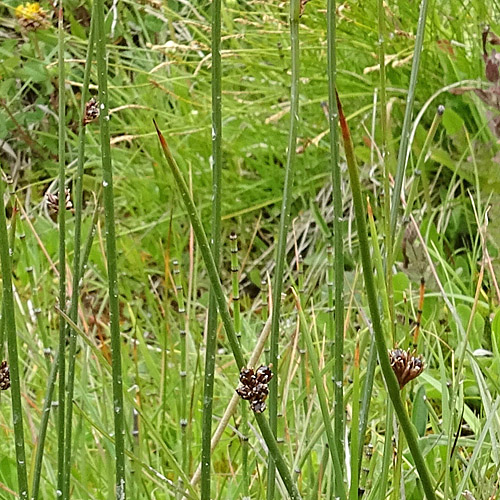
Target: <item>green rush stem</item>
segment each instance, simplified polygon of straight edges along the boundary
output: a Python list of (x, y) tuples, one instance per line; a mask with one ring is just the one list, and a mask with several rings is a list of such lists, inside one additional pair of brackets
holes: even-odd
[[(221, 204), (222, 158), (222, 140), (221, 77), (221, 0), (213, 0), (212, 5), (212, 105), (212, 207), (211, 230), (211, 249), (218, 270), (220, 260)], [(215, 370), (217, 335), (217, 302), (212, 287), (210, 290), (206, 341), (204, 385), (203, 399), (201, 469), (201, 500), (210, 500), (211, 466), (211, 451), (210, 447), (213, 413), (213, 394)]]
[[(11, 223), (9, 236), (9, 240), (10, 255), (13, 255), (15, 246), (16, 225), (17, 217), (17, 206), (16, 202), (14, 202), (11, 219)], [(3, 355), (4, 344), (5, 338), (5, 305), (2, 299), (1, 308), (2, 308), (0, 320), (0, 360)], [(23, 247), (26, 248), (25, 240), (19, 234), (19, 237), (24, 243)], [(4, 182), (1, 177), (4, 173), (0, 170), (0, 182)], [(33, 292), (33, 286), (30, 280), (30, 284), (32, 287), (32, 294)], [(32, 278), (31, 274), (27, 273), (31, 276), (29, 277)]]
[(408, 154), (411, 122), (417, 82), (420, 60), (425, 32), (425, 27), (427, 14), (428, 0), (422, 0), (420, 8), (413, 59), (404, 118), (398, 155), (394, 191), (393, 189), (390, 219), (390, 234), (394, 236), (396, 229), (396, 225), (401, 194)]
[[(48, 379), (46, 392), (44, 400), (36, 451), (34, 472), (32, 486), (31, 500), (36, 500), (38, 496), (39, 490), (46, 433), (49, 419), (56, 379), (59, 354), (59, 351), (56, 351), (52, 364)], [(90, 252), (84, 252), (81, 261), (81, 271), (82, 275), (88, 259)], [(87, 237), (85, 248), (90, 248), (93, 240), (93, 230), (91, 227)], [(77, 324), (68, 316), (67, 324), (71, 327)], [(93, 220), (92, 227), (95, 227), (96, 220)], [(66, 319), (63, 315), (60, 319)], [(96, 217), (97, 209), (94, 217)], [(77, 330), (73, 329), (77, 334)]]
[(84, 276), (88, 260), (91, 252), (96, 229), (99, 216), (99, 210), (101, 197), (102, 193), (102, 189), (100, 189), (98, 194), (95, 198), (95, 207), (90, 227), (88, 233), (87, 239), (82, 253), (80, 271), (80, 276), (83, 277)]
[(334, 366), (332, 376), (334, 383), (334, 400), (333, 404), (335, 439), (335, 448), (341, 468), (340, 474), (336, 474), (335, 493), (337, 497), (344, 490), (343, 479), (344, 429), (343, 378), (344, 340), (344, 300), (343, 296), (344, 276), (343, 225), (342, 177), (339, 159), (338, 112), (335, 94), (337, 69), (336, 64), (336, 0), (327, 0), (327, 52), (328, 74), (329, 109), (328, 115), (330, 144), (330, 165), (332, 177), (334, 221), (333, 225), (334, 235), (335, 303), (333, 311), (329, 311), (329, 317), (334, 313), (335, 333), (335, 339), (333, 347)]
[[(162, 149), (179, 191), (189, 217), (210, 281), (217, 303), (222, 322), (237, 366), (240, 370), (246, 365), (233, 324), (222, 287), (217, 267), (205, 232), (185, 180), (169, 149), (167, 142), (154, 122)], [(292, 476), (280, 451), (267, 419), (262, 413), (256, 413), (255, 418), (258, 424), (269, 451), (279, 471), (284, 484), (292, 500), (300, 499), (301, 497), (293, 480)]]
[(386, 313), (390, 326), (392, 337), (395, 338), (394, 306), (392, 269), (393, 263), (393, 251), (390, 221), (391, 212), (390, 169), (391, 162), (390, 151), (387, 147), (387, 106), (386, 83), (385, 49), (386, 37), (386, 27), (385, 8), (383, 0), (378, 0), (378, 24), (380, 76), (379, 82), (380, 88), (380, 107), (381, 139), (380, 150), (382, 158), (384, 171), (383, 180), (384, 200), (383, 204), (384, 216), (384, 239), (386, 251), (385, 271), (386, 281), (386, 292), (388, 307)]
[[(427, 153), (434, 138), (438, 127), (440, 123), (445, 110), (445, 106), (439, 105), (421, 151), (414, 170), (414, 174), (416, 178), (412, 184), (405, 209), (404, 216), (404, 221), (408, 218), (410, 214), (418, 193), (418, 176), (420, 175), (424, 192), (424, 196), (427, 204), (427, 209), (430, 210), (432, 205), (429, 189), (429, 184), (424, 164), (425, 164)], [(401, 225), (396, 234), (393, 251), (395, 252), (400, 248), (404, 232), (404, 225)]]
[[(180, 412), (181, 442), (181, 462), (183, 470), (187, 471), (188, 464), (187, 427), (188, 423), (187, 412), (187, 356), (186, 331), (183, 326), (179, 331), (180, 351), (180, 403), (181, 407)], [(185, 324), (184, 316), (186, 312), (184, 298), (183, 289), (178, 260), (172, 261), (173, 269), (173, 276), (176, 290), (178, 306), (178, 313), (182, 316), (182, 320)]]
[[(377, 272), (377, 284), (387, 324), (390, 322), (391, 315), (390, 314), (390, 304), (384, 279), (383, 262), (379, 246), (377, 230), (371, 205), (367, 197), (367, 210), (372, 244), (374, 265)], [(392, 339), (394, 343), (394, 337)]]
[[(231, 265), (233, 318), (235, 331), (241, 345), (241, 321), (240, 306), (239, 283), (238, 241), (237, 233), (232, 232), (229, 237), (230, 239)], [(241, 440), (242, 462), (242, 486), (244, 498), (249, 498), (249, 477), (248, 454), (249, 450), (248, 441), (249, 430), (248, 421), (248, 406), (246, 402), (241, 400), (241, 414), (242, 418), (240, 427), (242, 436)]]
[[(59, 351), (57, 351), (52, 362), (52, 365), (47, 383), (47, 387), (43, 405), (36, 450), (34, 470), (31, 495), (31, 500), (38, 500), (39, 489), (42, 472), (42, 466), (45, 442), (53, 396), (58, 369), (58, 365)], [(64, 320), (61, 316), (60, 321)]]
[(28, 500), (28, 489), (23, 420), (19, 365), (17, 342), (17, 336), (15, 320), (15, 308), (13, 299), (11, 249), (8, 235), (4, 199), (4, 181), (0, 172), (0, 255), (3, 287), (2, 302), (2, 318), (5, 318), (4, 325), (7, 343), (11, 388), (10, 386), (16, 458), (19, 497), (24, 500)]
[[(36, 285), (36, 279), (34, 275), (35, 271), (33, 266), (28, 266), (25, 270), (28, 275), (28, 279), (30, 283), (31, 295), (36, 316), (37, 325), (45, 352), (50, 352), (50, 345), (47, 337), (48, 327), (45, 315), (41, 313), (40, 303), (38, 291), (38, 287)], [(30, 262), (30, 259), (25, 237), (21, 237), (24, 235), (20, 235), (21, 244), (27, 262)], [(48, 367), (50, 363), (47, 357)]]
[(359, 408), (360, 404), (359, 400), (360, 392), (360, 379), (359, 346), (359, 338), (357, 338), (356, 343), (354, 359), (353, 378), (352, 406), (351, 429), (350, 433), (351, 467), (351, 480), (349, 492), (349, 500), (359, 500), (359, 481), (360, 469), (359, 465), (362, 460), (362, 454), (359, 453)]
[(353, 145), (347, 123), (339, 99), (338, 104), (339, 116), (344, 143), (344, 147), (350, 179), (361, 257), (365, 282), (365, 286), (375, 338), (379, 361), (388, 392), (406, 438), (423, 486), (426, 495), (429, 500), (436, 500), (433, 482), (418, 444), (418, 438), (414, 427), (409, 418), (401, 399), (399, 385), (390, 363), (379, 311), (378, 298), (374, 280), (366, 222), (366, 212), (362, 197), (361, 187), (355, 157)]
[(442, 119), (445, 109), (444, 105), (439, 105), (421, 151), (414, 171), (421, 173), (422, 184), (424, 189), (424, 195), (427, 206), (427, 210), (431, 210), (432, 204), (429, 189), (429, 183), (425, 167), (425, 163), (428, 151), (436, 133), (438, 127)]
[(238, 241), (236, 233), (231, 233), (230, 236), (231, 268), (232, 286), (232, 296), (234, 325), (236, 334), (239, 339), (241, 339), (241, 321), (240, 306), (239, 283), (239, 273), (238, 250)]
[(389, 483), (388, 476), (389, 470), (392, 463), (393, 451), (392, 437), (393, 433), (394, 410), (393, 406), (389, 402), (389, 398), (388, 396), (387, 405), (384, 447), (383, 452), (381, 473), (380, 474), (379, 489), (378, 500), (385, 500), (387, 496), (386, 487)]
[[(75, 203), (74, 254), (72, 292), (69, 317), (76, 323), (78, 319), (78, 306), (80, 289), (81, 269), (80, 261), (81, 253), (82, 207), (83, 202), (82, 197), (83, 189), (82, 185), (85, 159), (85, 135), (86, 127), (83, 120), (85, 113), (86, 103), (89, 97), (88, 85), (89, 86), (95, 35), (95, 15), (96, 3), (94, 2), (92, 12), (82, 90), (81, 97), (81, 118), (79, 126), (77, 171), (75, 181), (75, 189), (73, 198)], [(70, 499), (71, 462), (72, 444), (72, 429), (73, 403), (76, 355), (76, 332), (68, 326), (67, 331), (69, 340), (67, 391), (67, 404), (65, 419), (65, 453), (64, 458), (65, 466), (63, 482), (63, 499)]]
[[(299, 104), (299, 22), (300, 0), (290, 0), (291, 72), (290, 122), (289, 129), (287, 157), (285, 172), (277, 249), (275, 259), (276, 265), (274, 278), (272, 318), (270, 340), (270, 363), (274, 367), (275, 375), (271, 380), (269, 386), (269, 423), (275, 437), (277, 436), (278, 384), (278, 364), (281, 297), (283, 286), (283, 278), (286, 259), (286, 248), (292, 198), (293, 182), (295, 167)], [(273, 500), (275, 492), (275, 465), (271, 456), (268, 465), (267, 500)]]
[[(331, 340), (332, 353), (332, 357), (335, 356), (335, 342), (334, 307), (335, 300), (334, 293), (335, 295), (334, 282), (334, 258), (332, 245), (328, 244), (326, 249), (327, 259), (327, 277), (328, 299), (328, 321), (327, 323), (329, 339)], [(333, 383), (336, 377), (332, 376)]]
[(339, 459), (339, 455), (335, 447), (336, 443), (334, 437), (334, 431), (331, 422), (332, 418), (329, 412), (326, 393), (324, 385), (324, 381), (319, 369), (319, 365), (318, 358), (302, 307), (301, 306), (296, 291), (293, 290), (296, 300), (302, 332), (306, 342), (310, 363), (313, 373), (314, 380), (319, 401), (330, 454), (334, 468), (335, 474), (335, 485), (341, 484), (341, 488), (336, 488), (336, 493), (341, 500), (347, 499), (343, 482), (338, 481), (338, 476), (342, 474), (341, 469), (341, 463)]
[[(396, 424), (397, 433), (398, 437), (396, 447), (396, 463), (394, 464), (393, 479), (393, 490), (392, 495), (394, 500), (398, 500), (400, 496), (401, 490), (401, 485), (402, 469), (403, 461), (404, 439), (404, 434), (398, 429)], [(403, 399), (407, 396), (406, 392), (403, 388), (402, 393)], [(390, 438), (387, 435), (386, 438)]]
[[(58, 141), (59, 168), (58, 181), (58, 215), (59, 237), (59, 306), (61, 310), (66, 311), (66, 268), (65, 245), (66, 208), (65, 185), (65, 174), (66, 170), (65, 159), (66, 118), (65, 113), (65, 71), (64, 56), (65, 44), (63, 20), (63, 9), (62, 0), (60, 0), (58, 13), (59, 17), (58, 24), (58, 56), (59, 72), (58, 76), (59, 84), (58, 92), (59, 96)], [(60, 316), (59, 321), (59, 376), (58, 399), (58, 421), (57, 425), (58, 443), (58, 456), (57, 487), (58, 491), (63, 492), (64, 475), (66, 467), (65, 458), (66, 447), (65, 442), (65, 410), (66, 358), (66, 324)]]
[(96, 0), (97, 62), (100, 111), (100, 124), (101, 152), (103, 175), (103, 200), (105, 215), (106, 253), (108, 276), (111, 345), (112, 355), (112, 376), (114, 427), (115, 437), (116, 496), (117, 500), (124, 500), (126, 496), (124, 425), (124, 407), (122, 374), (119, 301), (118, 292), (116, 243), (113, 189), (113, 179), (109, 127), (108, 91), (107, 84), (106, 36), (104, 20), (104, 0)]
[[(1, 308), (0, 325), (0, 353), (3, 353), (4, 346), (5, 332), (5, 310), (4, 301), (2, 300)], [(4, 181), (0, 179), (0, 183)]]

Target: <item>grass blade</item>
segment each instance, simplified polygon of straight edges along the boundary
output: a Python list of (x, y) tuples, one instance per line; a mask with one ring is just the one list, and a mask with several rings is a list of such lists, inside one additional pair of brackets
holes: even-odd
[[(292, 195), (296, 150), (299, 103), (299, 24), (300, 0), (290, 0), (291, 72), (290, 124), (289, 129), (287, 157), (283, 193), (277, 249), (275, 258), (276, 264), (274, 278), (272, 319), (270, 341), (270, 362), (275, 368), (276, 375), (271, 379), (269, 386), (269, 420), (273, 435), (277, 436), (278, 381), (277, 369), (278, 365), (279, 335), (279, 329), (281, 296), (283, 288), (283, 277), (286, 258), (286, 248)], [(275, 483), (275, 471), (274, 464), (271, 457), (268, 467), (267, 498), (270, 500), (274, 499)]]
[[(213, 0), (212, 5), (212, 210), (211, 247), (217, 268), (220, 260), (221, 204), (222, 140), (221, 75), (221, 0)], [(202, 500), (210, 500), (210, 489), (211, 455), (210, 444), (211, 440), (213, 401), (213, 393), (215, 369), (217, 326), (217, 303), (212, 287), (210, 291), (206, 342), (203, 405), (202, 432), (202, 455), (201, 496)]]
[[(77, 323), (78, 307), (80, 290), (81, 264), (81, 243), (83, 178), (85, 155), (85, 138), (86, 126), (84, 122), (86, 103), (89, 97), (89, 86), (95, 35), (95, 9), (96, 3), (94, 3), (91, 21), (81, 97), (81, 120), (79, 126), (77, 171), (75, 181), (75, 189), (73, 198), (75, 202), (74, 254), (73, 263), (73, 273), (72, 292), (69, 316), (73, 322)], [(63, 482), (63, 498), (69, 498), (71, 470), (72, 426), (74, 384), (76, 356), (76, 332), (68, 326), (69, 344), (68, 363), (67, 398), (68, 404), (65, 416), (65, 454), (64, 461), (66, 465)]]
[(428, 0), (422, 0), (420, 8), (414, 52), (413, 53), (413, 60), (407, 97), (405, 114), (402, 128), (400, 145), (397, 162), (397, 167), (395, 180), (395, 184), (392, 197), (391, 208), (390, 229), (391, 235), (394, 235), (396, 230), (396, 224), (401, 193), (409, 151), (408, 150), (412, 115), (416, 88), (423, 43), (427, 14)]
[(370, 249), (366, 225), (366, 212), (362, 197), (360, 184), (352, 141), (346, 119), (343, 113), (340, 101), (337, 96), (340, 122), (351, 185), (356, 222), (367, 297), (372, 321), (379, 361), (388, 392), (401, 426), (406, 438), (421, 480), (424, 491), (429, 500), (435, 500), (434, 486), (419, 446), (415, 429), (408, 416), (400, 396), (399, 385), (390, 364), (379, 312), (378, 299), (374, 281), (373, 270), (370, 253)]
[[(163, 152), (174, 178), (187, 211), (212, 287), (217, 300), (219, 311), (234, 358), (239, 369), (245, 366), (245, 362), (228, 308), (213, 255), (211, 251), (209, 243), (187, 185), (171, 153), (167, 143), (155, 122), (154, 123)], [(271, 456), (272, 456), (287, 490), (292, 500), (300, 499), (301, 497), (293, 480), (290, 472), (278, 447), (276, 440), (266, 417), (262, 414), (255, 414), (256, 419)]]
[(335, 330), (334, 349), (334, 368), (333, 372), (334, 390), (334, 401), (333, 408), (334, 414), (335, 448), (340, 466), (340, 470), (335, 482), (336, 496), (339, 497), (344, 488), (343, 483), (344, 425), (343, 377), (344, 341), (344, 308), (343, 289), (344, 285), (343, 214), (343, 205), (341, 185), (342, 177), (339, 160), (338, 129), (338, 112), (335, 94), (336, 82), (336, 0), (328, 0), (327, 8), (328, 70), (329, 110), (328, 114), (330, 133), (330, 164), (332, 176), (334, 220), (333, 226), (334, 232), (335, 302), (334, 313)]
[(103, 175), (103, 202), (105, 215), (106, 249), (109, 295), (111, 348), (112, 352), (113, 406), (115, 438), (116, 498), (122, 500), (126, 498), (124, 428), (124, 409), (122, 373), (120, 329), (119, 321), (120, 317), (118, 293), (116, 244), (114, 207), (113, 179), (109, 129), (109, 116), (107, 78), (106, 43), (107, 39), (104, 22), (104, 0), (97, 0), (96, 13), (97, 43), (97, 62), (100, 110), (100, 122), (101, 152)]
[[(65, 178), (66, 167), (65, 162), (66, 135), (65, 112), (65, 70), (64, 55), (65, 45), (63, 19), (63, 7), (62, 0), (60, 0), (58, 12), (58, 42), (59, 86), (58, 93), (59, 99), (58, 146), (59, 164), (58, 187), (58, 215), (59, 237), (59, 306), (64, 312), (66, 308), (66, 269), (65, 246), (65, 219), (66, 215)], [(65, 460), (65, 417), (66, 351), (66, 323), (59, 317), (59, 365), (58, 374), (59, 378), (58, 397), (58, 459), (57, 486), (58, 494), (63, 491), (63, 484), (66, 465)]]
[(15, 445), (19, 495), (21, 499), (28, 499), (28, 489), (23, 421), (19, 366), (17, 344), (17, 339), (12, 282), (11, 252), (8, 235), (4, 201), (4, 180), (0, 178), (0, 253), (3, 288), (2, 300), (3, 314), (5, 321), (4, 325), (7, 341), (10, 377), (10, 384)]

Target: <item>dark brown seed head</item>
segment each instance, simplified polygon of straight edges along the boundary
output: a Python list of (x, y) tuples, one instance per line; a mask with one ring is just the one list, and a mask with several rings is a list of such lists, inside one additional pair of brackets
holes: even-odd
[(0, 367), (0, 390), (5, 390), (9, 389), (10, 385), (10, 374), (7, 362), (5, 360), (1, 362)]
[(391, 366), (395, 374), (401, 389), (408, 383), (420, 375), (425, 367), (421, 356), (413, 356), (410, 351), (404, 351), (400, 349), (393, 349), (389, 354)]
[(253, 392), (253, 399), (256, 400), (264, 401), (267, 397), (269, 393), (268, 385), (264, 384), (257, 384), (253, 389), (252, 394)]
[(271, 379), (273, 375), (273, 374), (270, 367), (266, 365), (262, 365), (257, 369), (256, 376), (258, 382), (262, 384), (268, 384)]
[(256, 413), (262, 413), (266, 408), (266, 403), (263, 401), (258, 400), (254, 400), (251, 404), (251, 409)]
[(87, 103), (86, 101), (83, 120), (83, 124), (86, 125), (94, 121), (99, 117), (100, 113), (99, 104), (93, 96)]
[(236, 390), (237, 393), (242, 399), (247, 400), (252, 400), (254, 397), (252, 388), (245, 385), (240, 385)]
[(240, 373), (240, 375), (239, 379), (242, 384), (249, 386), (254, 386), (256, 382), (254, 371), (252, 368), (243, 368)]

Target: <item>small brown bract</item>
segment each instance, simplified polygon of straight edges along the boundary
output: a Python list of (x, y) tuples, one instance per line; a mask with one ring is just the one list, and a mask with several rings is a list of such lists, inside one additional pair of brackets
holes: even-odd
[(10, 385), (10, 375), (9, 368), (7, 362), (5, 360), (0, 363), (0, 390), (5, 390), (9, 389)]
[(86, 125), (96, 120), (100, 116), (100, 111), (99, 104), (93, 96), (85, 105), (85, 108), (83, 120), (83, 124)]
[(251, 408), (255, 413), (262, 413), (266, 407), (265, 400), (269, 394), (268, 384), (273, 375), (270, 366), (262, 365), (255, 371), (251, 368), (242, 368), (239, 378), (240, 384), (236, 390), (237, 393), (241, 398), (250, 402)]
[(422, 356), (414, 356), (410, 350), (405, 351), (398, 348), (389, 352), (389, 356), (392, 368), (395, 374), (401, 389), (408, 383), (420, 375), (424, 368)]

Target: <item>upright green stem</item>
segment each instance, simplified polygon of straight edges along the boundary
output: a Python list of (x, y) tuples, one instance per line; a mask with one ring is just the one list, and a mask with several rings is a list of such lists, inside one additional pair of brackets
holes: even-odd
[(395, 234), (398, 211), (400, 204), (400, 199), (408, 155), (408, 150), (412, 115), (420, 61), (425, 31), (425, 26), (427, 14), (428, 0), (422, 0), (420, 10), (411, 72), (407, 98), (406, 107), (401, 136), (400, 146), (398, 154), (396, 175), (395, 180), (395, 185), (392, 197), (390, 223), (391, 235)]
[[(335, 474), (335, 484), (341, 486), (336, 489), (336, 497), (342, 500), (346, 500), (347, 498), (343, 482), (338, 480), (338, 477), (341, 473), (341, 464), (336, 447), (334, 432), (331, 422), (332, 418), (329, 412), (326, 393), (324, 385), (324, 381), (319, 369), (319, 365), (318, 358), (304, 314), (298, 299), (297, 304), (302, 330), (306, 343), (310, 361), (310, 365), (312, 369), (324, 425)], [(297, 296), (296, 292), (293, 293)]]
[[(174, 178), (192, 225), (205, 266), (216, 298), (220, 316), (237, 366), (240, 369), (246, 366), (245, 362), (228, 308), (225, 296), (222, 287), (217, 267), (204, 229), (199, 217), (186, 182), (181, 173), (172, 155), (165, 139), (154, 122), (163, 152)], [(295, 500), (301, 498), (290, 472), (279, 449), (267, 419), (262, 413), (256, 413), (255, 418), (258, 424), (271, 456), (272, 456), (291, 499)]]
[(445, 110), (444, 105), (439, 105), (421, 151), (414, 170), (421, 173), (422, 182), (424, 190), (424, 195), (427, 206), (427, 210), (431, 210), (432, 204), (429, 189), (429, 183), (426, 170), (424, 165), (426, 160), (427, 154)]
[(343, 224), (342, 177), (339, 160), (338, 113), (335, 94), (336, 82), (336, 0), (328, 0), (327, 7), (328, 70), (329, 108), (328, 114), (330, 133), (330, 165), (332, 174), (334, 227), (335, 304), (334, 311), (335, 330), (333, 379), (334, 383), (334, 403), (333, 408), (334, 414), (335, 448), (341, 468), (341, 475), (336, 475), (335, 488), (337, 498), (344, 489), (343, 483), (344, 429), (343, 376), (344, 342), (344, 301), (343, 297), (344, 275)]
[[(31, 500), (35, 500), (38, 498), (40, 482), (42, 470), (42, 465), (47, 427), (49, 422), (50, 412), (57, 374), (59, 351), (57, 351), (52, 362), (52, 366), (50, 370), (43, 406), (36, 451), (31, 496)], [(96, 224), (97, 208), (92, 222), (92, 226), (89, 231), (85, 245), (87, 250), (91, 246), (93, 238), (93, 228)], [(80, 262), (80, 272), (81, 274), (88, 260), (90, 251), (85, 251)], [(68, 326), (76, 325), (76, 322), (68, 323)]]
[(0, 175), (0, 254), (3, 288), (2, 301), (3, 315), (5, 319), (4, 325), (7, 341), (11, 387), (11, 396), (16, 458), (19, 494), (20, 499), (28, 500), (28, 490), (23, 421), (19, 366), (18, 362), (17, 339), (12, 282), (11, 248), (9, 242), (5, 212), (4, 197), (4, 182)]
[[(180, 371), (179, 375), (180, 379), (180, 403), (181, 407), (180, 412), (181, 442), (181, 454), (182, 452), (181, 462), (183, 470), (187, 472), (188, 461), (187, 430), (188, 421), (187, 416), (187, 357), (186, 330), (182, 326), (179, 332), (180, 342)], [(184, 300), (183, 288), (178, 261), (174, 259), (173, 263), (173, 274), (177, 297), (178, 307), (178, 311), (184, 322), (184, 316), (186, 312)]]
[(386, 491), (386, 486), (389, 482), (388, 475), (392, 462), (393, 452), (393, 444), (392, 438), (393, 432), (394, 410), (393, 406), (389, 404), (389, 398), (388, 396), (387, 401), (388, 409), (387, 407), (385, 426), (385, 437), (381, 471), (380, 476), (378, 498), (380, 500), (385, 500), (387, 496)]
[[(408, 197), (404, 214), (404, 218), (407, 219), (410, 214), (418, 192), (419, 182), (419, 174), (421, 178), (424, 194), (428, 210), (430, 210), (432, 204), (430, 196), (428, 179), (424, 166), (427, 154), (445, 110), (445, 106), (439, 105), (421, 151), (414, 170), (415, 179), (412, 184)], [(404, 232), (404, 225), (401, 225), (398, 230), (394, 239), (394, 251), (402, 246), (401, 244)]]
[[(276, 257), (276, 263), (273, 292), (273, 302), (270, 344), (270, 362), (274, 367), (275, 375), (271, 380), (269, 386), (269, 417), (270, 427), (275, 437), (277, 433), (278, 383), (278, 372), (279, 330), (281, 296), (283, 288), (283, 277), (286, 258), (286, 246), (289, 223), (295, 165), (297, 135), (299, 104), (299, 22), (300, 0), (290, 0), (291, 68), (290, 126), (289, 130), (288, 146), (282, 204), (280, 216), (280, 223)], [(274, 499), (275, 485), (275, 466), (272, 458), (270, 458), (268, 469), (267, 498), (270, 500)]]
[(379, 311), (378, 300), (375, 284), (365, 217), (366, 213), (362, 197), (361, 188), (352, 142), (348, 126), (339, 101), (338, 100), (339, 115), (351, 185), (361, 257), (365, 282), (365, 287), (372, 321), (379, 361), (389, 395), (400, 423), (401, 428), (405, 435), (426, 495), (429, 500), (436, 500), (433, 482), (418, 444), (418, 438), (414, 427), (407, 414), (399, 393), (399, 385), (391, 366), (386, 345)]
[(392, 276), (393, 260), (393, 237), (391, 231), (390, 219), (391, 213), (390, 178), (390, 170), (391, 160), (387, 146), (387, 111), (386, 80), (385, 54), (386, 32), (385, 6), (382, 0), (378, 0), (378, 20), (380, 79), (379, 83), (380, 87), (380, 103), (381, 141), (380, 148), (383, 164), (384, 173), (383, 178), (383, 183), (384, 233), (384, 237), (386, 253), (385, 260), (385, 269), (388, 309), (389, 317), (388, 315), (387, 320), (391, 326), (391, 334), (393, 339), (395, 335), (393, 280)]
[[(59, 253), (59, 306), (61, 310), (66, 311), (66, 269), (65, 246), (65, 219), (66, 215), (65, 186), (65, 105), (65, 73), (64, 54), (65, 46), (63, 20), (63, 9), (62, 0), (60, 0), (59, 7), (58, 35), (59, 95), (58, 152), (59, 156), (58, 199)], [(58, 457), (57, 488), (59, 492), (63, 491), (64, 476), (66, 467), (65, 458), (65, 398), (66, 368), (65, 364), (66, 332), (66, 325), (61, 316), (59, 322), (59, 362), (58, 415)]]
[[(231, 266), (233, 316), (235, 332), (241, 343), (241, 321), (240, 306), (239, 283), (238, 241), (237, 234), (233, 232), (230, 235)], [(241, 440), (242, 460), (242, 482), (243, 498), (249, 498), (249, 486), (248, 453), (249, 449), (248, 442), (249, 429), (248, 422), (248, 402), (241, 400), (241, 412), (242, 418), (240, 427), (242, 436)]]
[[(43, 453), (44, 453), (45, 441), (50, 413), (55, 383), (58, 371), (59, 357), (59, 351), (57, 351), (52, 363), (52, 365), (47, 383), (47, 388), (43, 405), (36, 451), (34, 471), (32, 485), (31, 500), (38, 500), (39, 489), (42, 471)], [(64, 320), (61, 316), (60, 321)]]
[[(88, 87), (89, 85), (95, 34), (95, 9), (96, 4), (94, 1), (87, 51), (81, 99), (81, 120), (79, 125), (77, 170), (73, 195), (75, 207), (74, 252), (72, 292), (69, 317), (76, 323), (78, 319), (78, 308), (80, 287), (81, 267), (80, 261), (81, 255), (82, 199), (82, 185), (85, 157), (85, 135), (86, 127), (83, 120), (87, 101), (89, 97)], [(65, 417), (65, 454), (64, 458), (65, 466), (63, 485), (63, 499), (69, 499), (71, 468), (72, 436), (72, 425), (73, 405), (76, 353), (76, 332), (68, 326), (69, 342), (67, 396), (68, 404)]]
[(359, 453), (359, 389), (360, 385), (359, 381), (360, 371), (360, 366), (359, 339), (357, 337), (354, 357), (353, 378), (352, 407), (351, 429), (350, 433), (351, 467), (351, 481), (349, 491), (349, 500), (358, 500), (359, 496), (359, 475), (360, 469), (359, 465), (362, 460), (362, 454)]
[[(221, 205), (222, 139), (221, 81), (221, 0), (213, 0), (212, 5), (212, 161), (212, 209), (211, 248), (218, 269), (220, 259)], [(215, 367), (215, 359), (217, 328), (217, 304), (213, 289), (210, 290), (206, 343), (202, 426), (201, 495), (201, 500), (210, 500), (211, 451), (210, 447), (211, 439), (213, 394)]]
[(100, 110), (100, 123), (101, 153), (103, 173), (103, 197), (105, 216), (106, 250), (108, 277), (110, 320), (110, 329), (112, 356), (113, 404), (115, 440), (116, 492), (116, 500), (124, 500), (126, 496), (124, 435), (125, 435), (123, 390), (121, 358), (121, 347), (119, 322), (120, 318), (118, 290), (115, 224), (113, 189), (113, 179), (109, 130), (109, 118), (107, 76), (106, 43), (107, 38), (104, 23), (104, 0), (96, 0), (97, 38), (97, 62)]

